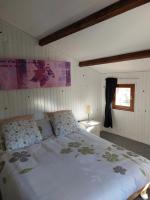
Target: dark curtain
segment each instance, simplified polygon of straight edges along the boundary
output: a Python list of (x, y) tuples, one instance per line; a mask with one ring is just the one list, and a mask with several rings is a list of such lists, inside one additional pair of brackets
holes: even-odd
[(111, 105), (113, 98), (115, 94), (115, 92), (117, 85), (117, 78), (106, 78), (106, 84), (105, 95), (106, 101), (105, 112), (105, 116), (104, 127), (108, 128), (111, 127), (111, 128), (113, 127), (112, 120), (111, 109)]

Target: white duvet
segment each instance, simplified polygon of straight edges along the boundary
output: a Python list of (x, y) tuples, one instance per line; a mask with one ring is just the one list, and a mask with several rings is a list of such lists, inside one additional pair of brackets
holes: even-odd
[(126, 200), (132, 194), (140, 189), (150, 181), (150, 161), (134, 153), (124, 149), (109, 142), (88, 133), (82, 131), (79, 133), (46, 140), (39, 144), (36, 144), (25, 149), (9, 153), (4, 153), (0, 159), (0, 188), (3, 196), (3, 200)]

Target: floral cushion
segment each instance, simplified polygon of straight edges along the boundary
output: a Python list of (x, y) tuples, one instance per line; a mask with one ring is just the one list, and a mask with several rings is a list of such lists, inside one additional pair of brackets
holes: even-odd
[(65, 111), (60, 111), (54, 112), (49, 115), (49, 118), (51, 123), (56, 136), (62, 135), (66, 135), (72, 133), (78, 132), (80, 128), (77, 121), (75, 119), (71, 110), (63, 110)]
[(5, 141), (6, 150), (10, 151), (13, 150), (25, 147), (33, 144), (38, 143), (42, 140), (42, 137), (38, 128), (35, 121), (31, 120), (21, 120), (23, 121), (10, 122), (2, 125), (2, 133), (4, 137)]
[(53, 136), (53, 133), (52, 128), (50, 124), (49, 120), (45, 119), (40, 119), (42, 120), (37, 120), (36, 122), (41, 134), (43, 140), (48, 139), (48, 138)]
[(6, 150), (5, 144), (5, 140), (3, 134), (2, 133), (1, 126), (4, 124), (11, 122), (25, 120), (32, 120), (33, 119), (33, 115), (24, 115), (20, 116), (16, 116), (8, 118), (2, 119), (0, 119), (0, 153)]

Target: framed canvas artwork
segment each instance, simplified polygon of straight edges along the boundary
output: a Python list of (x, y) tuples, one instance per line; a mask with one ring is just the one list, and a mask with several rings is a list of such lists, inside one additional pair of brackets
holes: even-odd
[(59, 87), (63, 87), (72, 85), (71, 84), (71, 66), (70, 62), (62, 61), (41, 60), (31, 59), (0, 59), (0, 90), (8, 90), (19, 89), (38, 88)]

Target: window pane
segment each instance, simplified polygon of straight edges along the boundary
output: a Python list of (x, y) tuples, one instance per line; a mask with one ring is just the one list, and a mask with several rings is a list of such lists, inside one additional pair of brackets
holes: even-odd
[(116, 94), (115, 103), (116, 105), (130, 107), (130, 102), (131, 88), (116, 88)]

